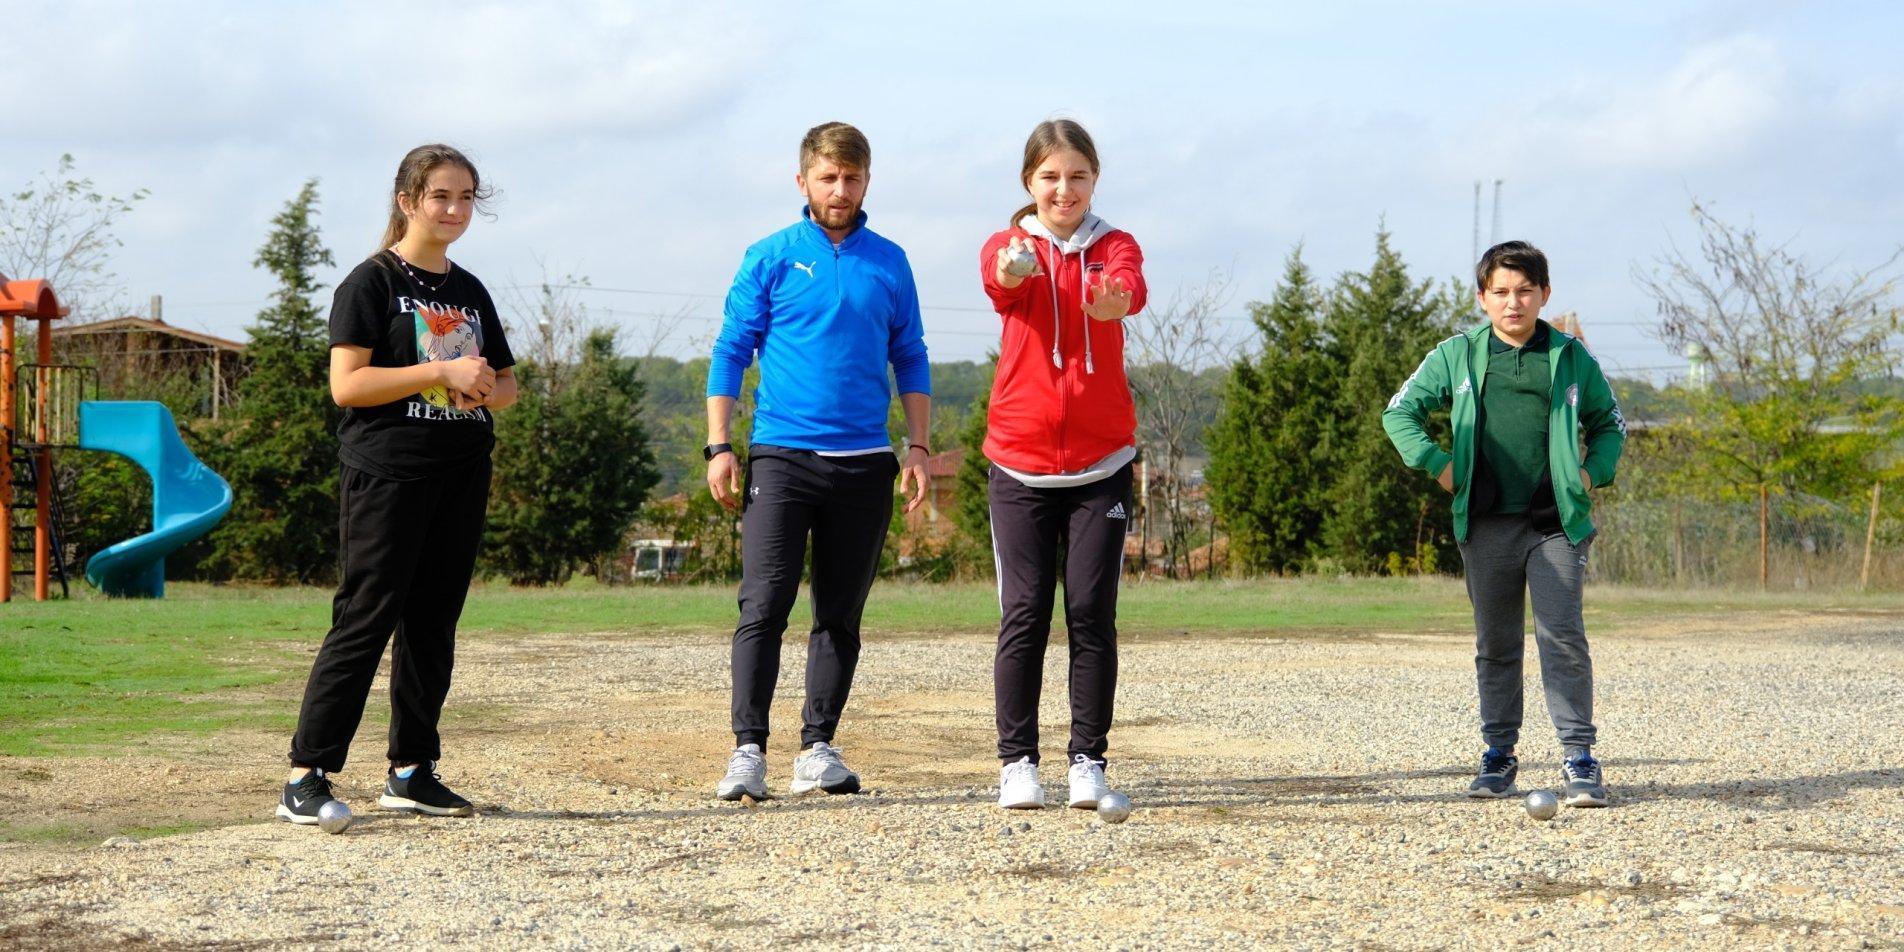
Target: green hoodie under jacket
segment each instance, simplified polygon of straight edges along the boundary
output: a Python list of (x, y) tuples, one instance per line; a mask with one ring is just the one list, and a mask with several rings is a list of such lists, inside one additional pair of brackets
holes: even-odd
[[(1476, 410), (1486, 378), (1492, 324), (1484, 323), (1438, 344), (1389, 401), (1383, 415), (1383, 427), (1407, 464), (1435, 478), (1452, 459), (1454, 491), (1452, 509), (1455, 538), (1465, 543), (1468, 533), (1469, 497), (1477, 450)], [(1588, 487), (1580, 484), (1579, 470), (1585, 468), (1596, 488), (1612, 484), (1625, 441), (1626, 425), (1613, 392), (1598, 363), (1581, 342), (1541, 321), (1550, 334), (1551, 388), (1548, 449), (1549, 467), (1562, 528), (1576, 545), (1594, 533)], [(1429, 413), (1452, 405), (1453, 454), (1430, 439), (1425, 427)]]

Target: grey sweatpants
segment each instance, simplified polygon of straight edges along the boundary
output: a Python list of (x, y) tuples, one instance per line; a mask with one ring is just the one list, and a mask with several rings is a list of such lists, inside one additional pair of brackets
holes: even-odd
[(1524, 514), (1478, 516), (1470, 519), (1468, 539), (1460, 546), (1476, 627), (1476, 664), (1483, 738), (1489, 746), (1513, 747), (1518, 741), (1523, 718), (1522, 664), (1525, 642), (1525, 603), (1531, 593), (1545, 698), (1561, 744), (1591, 746), (1595, 741), (1592, 667), (1582, 614), (1582, 593), (1591, 538), (1575, 546), (1564, 533), (1544, 533), (1532, 528)]

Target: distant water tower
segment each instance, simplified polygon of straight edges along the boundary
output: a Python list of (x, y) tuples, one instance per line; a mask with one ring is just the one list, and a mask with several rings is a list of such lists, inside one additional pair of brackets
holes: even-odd
[(1684, 352), (1687, 361), (1686, 386), (1690, 389), (1703, 391), (1709, 387), (1711, 371), (1711, 353), (1703, 343), (1693, 342), (1686, 345)]

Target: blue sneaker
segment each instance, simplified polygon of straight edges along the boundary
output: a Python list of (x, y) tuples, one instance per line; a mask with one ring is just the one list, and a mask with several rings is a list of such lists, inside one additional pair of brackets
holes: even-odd
[(1512, 795), (1518, 771), (1518, 761), (1511, 749), (1506, 749), (1490, 746), (1484, 753), (1480, 770), (1466, 791), (1470, 798), (1500, 798)]
[(1562, 800), (1568, 807), (1604, 807), (1608, 805), (1609, 795), (1604, 785), (1601, 764), (1590, 755), (1582, 754), (1563, 762), (1562, 768), (1563, 780)]

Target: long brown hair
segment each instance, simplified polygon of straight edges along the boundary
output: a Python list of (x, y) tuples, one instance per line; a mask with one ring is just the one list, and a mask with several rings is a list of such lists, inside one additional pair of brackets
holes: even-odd
[[(1026, 142), (1020, 183), (1028, 190), (1031, 175), (1055, 152), (1068, 149), (1079, 152), (1086, 160), (1094, 176), (1100, 172), (1099, 160), (1093, 141), (1087, 131), (1076, 121), (1067, 118), (1043, 121), (1035, 127)], [(1009, 225), (1015, 227), (1024, 216), (1036, 213), (1037, 206), (1035, 201), (1019, 209), (1012, 215)]]
[(433, 143), (419, 146), (406, 153), (396, 172), (390, 203), (389, 220), (379, 250), (392, 247), (404, 237), (408, 223), (398, 199), (399, 195), (408, 198), (413, 207), (420, 201), (431, 172), (446, 164), (457, 164), (470, 174), (474, 187), (476, 210), (488, 216), (487, 203), (493, 196), (493, 190), (482, 187), (480, 175), (471, 161), (460, 150), (445, 144)]

